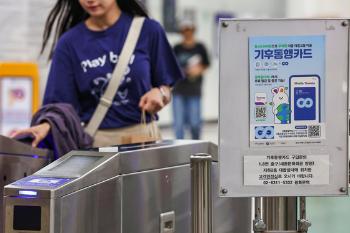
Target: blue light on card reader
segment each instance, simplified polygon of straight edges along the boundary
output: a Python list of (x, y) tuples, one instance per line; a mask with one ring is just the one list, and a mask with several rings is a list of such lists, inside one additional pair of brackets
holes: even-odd
[(32, 197), (37, 196), (37, 192), (36, 191), (24, 190), (20, 190), (19, 193), (19, 195), (27, 196), (31, 196)]

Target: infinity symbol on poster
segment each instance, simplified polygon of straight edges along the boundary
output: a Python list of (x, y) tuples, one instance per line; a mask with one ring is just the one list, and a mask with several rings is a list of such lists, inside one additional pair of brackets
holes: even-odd
[(264, 127), (256, 127), (255, 130), (255, 138), (258, 139), (273, 139), (274, 137), (274, 127), (270, 126), (266, 126)]
[(299, 98), (296, 103), (298, 108), (311, 108), (313, 105), (314, 101), (310, 98)]

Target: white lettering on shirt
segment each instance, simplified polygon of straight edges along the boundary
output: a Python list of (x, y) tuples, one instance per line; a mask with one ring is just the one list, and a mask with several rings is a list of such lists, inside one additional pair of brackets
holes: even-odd
[(119, 57), (116, 53), (115, 55), (112, 51), (109, 53), (110, 61), (112, 63), (117, 63), (119, 59)]
[[(112, 51), (111, 52), (110, 50), (109, 55), (104, 55), (95, 59), (88, 59), (81, 62), (81, 66), (83, 70), (85, 73), (90, 69), (101, 67), (103, 67), (106, 65), (107, 57), (109, 57), (109, 61), (114, 64), (118, 63), (120, 56), (116, 54)], [(133, 54), (130, 59), (129, 64), (130, 65), (132, 65), (134, 63), (135, 59), (135, 55)], [(125, 73), (125, 75), (128, 75), (130, 72), (130, 67), (127, 67)]]
[(86, 60), (81, 62), (81, 66), (84, 72), (87, 72), (89, 67), (90, 70), (92, 68), (103, 67), (106, 63), (107, 56), (105, 55), (101, 56), (103, 57), (99, 57), (95, 59), (91, 60)]

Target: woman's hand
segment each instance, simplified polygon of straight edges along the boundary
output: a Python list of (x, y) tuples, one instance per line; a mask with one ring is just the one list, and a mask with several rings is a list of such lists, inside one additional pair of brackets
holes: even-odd
[(12, 134), (11, 137), (12, 138), (18, 137), (21, 136), (31, 135), (35, 138), (34, 139), (32, 143), (32, 147), (36, 147), (48, 134), (51, 128), (50, 124), (46, 122), (43, 123), (32, 127), (31, 127), (27, 129), (19, 130)]
[(170, 88), (166, 86), (163, 86), (159, 88), (154, 88), (152, 89), (143, 96), (140, 101), (139, 106), (142, 110), (152, 114), (154, 114), (160, 111), (164, 106), (170, 102)]

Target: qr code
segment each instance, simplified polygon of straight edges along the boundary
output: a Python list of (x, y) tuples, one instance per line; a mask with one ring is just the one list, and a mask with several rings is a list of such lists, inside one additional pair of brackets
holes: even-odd
[(266, 118), (266, 107), (264, 106), (258, 106), (260, 107), (256, 107), (255, 112), (255, 118), (259, 119), (260, 118)]
[(313, 138), (321, 137), (321, 126), (319, 125), (312, 125), (308, 126), (308, 137), (315, 137)]

